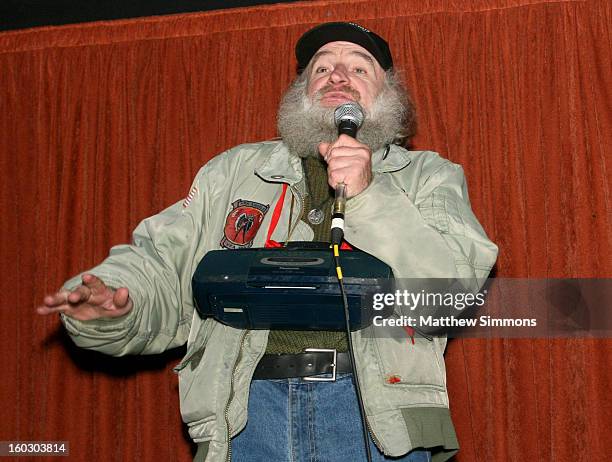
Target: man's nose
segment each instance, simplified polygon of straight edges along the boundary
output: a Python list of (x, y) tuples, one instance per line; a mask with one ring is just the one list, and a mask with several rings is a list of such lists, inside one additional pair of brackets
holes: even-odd
[(345, 66), (341, 65), (339, 66), (335, 66), (333, 71), (329, 74), (329, 81), (334, 84), (342, 83), (346, 83), (349, 81), (348, 76), (348, 72)]

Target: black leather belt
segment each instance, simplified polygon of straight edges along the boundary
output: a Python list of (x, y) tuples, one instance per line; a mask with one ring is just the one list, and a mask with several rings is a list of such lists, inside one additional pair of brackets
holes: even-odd
[[(275, 379), (297, 377), (301, 377), (305, 380), (316, 381), (335, 381), (337, 373), (347, 373), (352, 372), (349, 354), (345, 352), (338, 353), (335, 349), (323, 349), (309, 348), (304, 350), (304, 353), (296, 354), (270, 354), (264, 355), (258, 364), (253, 375), (253, 379)], [(316, 377), (322, 374), (331, 374), (331, 377)]]

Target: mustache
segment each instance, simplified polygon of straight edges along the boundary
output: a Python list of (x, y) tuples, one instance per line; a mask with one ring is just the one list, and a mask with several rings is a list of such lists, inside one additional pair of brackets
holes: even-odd
[(315, 93), (314, 98), (316, 101), (320, 101), (324, 97), (326, 93), (331, 92), (342, 92), (348, 94), (353, 97), (356, 101), (360, 101), (360, 93), (349, 85), (343, 85), (338, 87), (328, 83), (320, 89)]

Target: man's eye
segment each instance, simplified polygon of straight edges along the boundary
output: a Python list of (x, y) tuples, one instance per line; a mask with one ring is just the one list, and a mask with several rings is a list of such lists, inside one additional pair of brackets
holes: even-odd
[(324, 73), (328, 71), (328, 68), (326, 67), (321, 67), (323, 66), (316, 68), (315, 72), (318, 73)]
[(355, 68), (354, 71), (356, 73), (361, 74), (365, 74), (368, 72), (363, 68)]

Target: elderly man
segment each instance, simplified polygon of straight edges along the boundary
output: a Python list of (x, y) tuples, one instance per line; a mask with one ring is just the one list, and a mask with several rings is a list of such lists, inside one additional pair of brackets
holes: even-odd
[[(218, 156), (201, 168), (186, 199), (143, 221), (135, 230), (132, 245), (116, 246), (102, 264), (67, 282), (62, 290), (45, 298), (40, 314), (58, 312), (77, 345), (114, 355), (155, 353), (187, 343), (186, 356), (177, 367), (182, 415), (198, 448), (196, 460), (217, 461), (227, 460), (248, 461), (365, 460), (361, 420), (347, 352), (347, 338), (343, 332), (320, 331), (240, 330), (195, 313), (190, 280), (200, 259), (211, 249), (273, 246), (285, 241), (329, 241), (332, 187), (344, 181), (347, 191), (345, 240), (351, 245), (384, 260), (392, 269), (396, 278), (463, 278), (482, 283), (494, 263), (497, 252), (472, 213), (461, 168), (429, 151), (408, 151), (399, 146), (414, 133), (414, 108), (397, 78), (387, 43), (376, 34), (354, 23), (326, 23), (303, 34), (295, 49), (300, 73), (286, 93), (279, 108), (278, 127), (282, 140), (238, 146)], [(370, 327), (351, 333), (373, 460), (448, 460), (458, 447), (449, 412), (443, 358), (445, 339), (417, 335), (409, 341), (399, 341)], [(366, 117), (356, 139), (337, 133), (333, 116), (336, 106), (353, 100), (361, 104)], [(304, 353), (306, 347), (337, 350), (337, 380), (313, 383), (301, 377), (312, 374), (312, 353)]]

